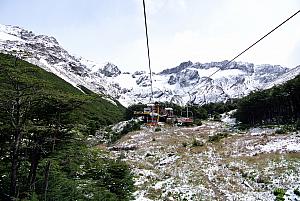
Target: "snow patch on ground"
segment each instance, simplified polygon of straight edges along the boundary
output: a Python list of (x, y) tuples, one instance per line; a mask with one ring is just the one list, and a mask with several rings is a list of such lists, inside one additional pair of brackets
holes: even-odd
[(275, 139), (272, 141), (271, 141), (264, 145), (259, 145), (255, 148), (258, 150), (254, 152), (254, 154), (261, 153), (280, 152), (278, 153), (295, 152), (299, 152), (300, 150), (300, 136), (296, 135), (294, 135), (284, 138)]
[(5, 40), (14, 41), (24, 41), (18, 37), (14, 36), (10, 34), (5, 33), (0, 31), (0, 40), (7, 41)]
[[(135, 145), (137, 148), (129, 150), (113, 151), (117, 158), (122, 153), (124, 157), (123, 160), (130, 164), (135, 177), (135, 185), (137, 189), (134, 195), (136, 200), (144, 201), (157, 200), (233, 200), (261, 200), (272, 201), (276, 198), (273, 194), (274, 189), (279, 188), (287, 189), (290, 195), (286, 195), (286, 200), (296, 197), (291, 191), (300, 185), (300, 160), (290, 160), (288, 154), (296, 154), (295, 157), (298, 157), (299, 149), (299, 135), (295, 133), (276, 135), (272, 130), (255, 128), (247, 132), (240, 133), (236, 131), (228, 131), (228, 124), (224, 122), (220, 122), (204, 121), (202, 126), (192, 127), (162, 127), (161, 132), (154, 132), (154, 127), (143, 127), (141, 131), (132, 132), (122, 138), (115, 146), (128, 146)], [(229, 132), (229, 136), (216, 142), (209, 142), (207, 137), (213, 133)], [(204, 144), (196, 147), (192, 143), (195, 138)], [(278, 154), (278, 159), (267, 158), (274, 156), (272, 154)]]

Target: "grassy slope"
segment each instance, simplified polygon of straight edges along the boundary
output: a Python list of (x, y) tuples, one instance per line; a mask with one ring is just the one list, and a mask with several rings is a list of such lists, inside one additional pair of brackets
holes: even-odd
[[(99, 95), (92, 93), (85, 94), (73, 86), (57, 76), (42, 69), (25, 61), (17, 60), (17, 69), (13, 69), (14, 65), (15, 58), (13, 56), (0, 53), (0, 64), (1, 68), (8, 67), (11, 71), (16, 72), (22, 71), (23, 73), (25, 68), (27, 72), (23, 74), (23, 79), (28, 80), (28, 82), (34, 78), (42, 82), (45, 89), (52, 92), (53, 94), (57, 94), (68, 97), (69, 96), (75, 97), (81, 100), (85, 103), (79, 108), (74, 111), (72, 116), (75, 122), (85, 124), (92, 124), (98, 127), (104, 125), (114, 123), (123, 119), (124, 115), (125, 108), (118, 103), (117, 106), (104, 99)], [(0, 87), (4, 87), (1, 82)]]

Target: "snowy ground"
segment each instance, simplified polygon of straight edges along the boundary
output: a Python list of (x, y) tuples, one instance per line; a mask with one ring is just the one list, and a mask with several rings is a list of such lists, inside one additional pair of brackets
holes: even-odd
[[(277, 134), (271, 129), (252, 129), (247, 132), (233, 132), (229, 129), (232, 122), (228, 122), (205, 122), (202, 126), (194, 127), (162, 127), (161, 131), (155, 133), (154, 128), (145, 128), (140, 131), (130, 133), (113, 145), (121, 148), (111, 152), (115, 157), (122, 156), (130, 165), (135, 175), (135, 183), (137, 190), (134, 195), (137, 201), (163, 200), (261, 200), (276, 200), (273, 191), (277, 188), (287, 189), (285, 200), (300, 200), (300, 197), (294, 194), (294, 189), (300, 186), (300, 134), (296, 133), (282, 134)], [(219, 134), (225, 138), (213, 140), (212, 136)]]

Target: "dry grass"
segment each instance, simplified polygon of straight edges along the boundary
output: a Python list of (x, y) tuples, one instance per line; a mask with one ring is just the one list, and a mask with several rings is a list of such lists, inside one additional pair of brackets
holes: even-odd
[[(226, 132), (225, 127), (220, 123), (213, 124), (209, 122), (205, 122), (203, 126), (194, 128), (174, 127), (164, 128), (159, 132), (155, 132), (144, 130), (130, 133), (119, 140), (116, 144), (138, 144), (137, 149), (126, 153), (127, 160), (134, 170), (149, 170), (158, 176), (148, 178), (144, 175), (137, 175), (137, 177), (145, 177), (145, 183), (137, 187), (139, 191), (146, 191), (146, 197), (155, 200), (169, 200), (168, 196), (176, 200), (180, 196), (181, 201), (185, 195), (178, 195), (174, 191), (174, 189), (179, 189), (186, 184), (193, 193), (195, 197), (200, 197), (205, 200), (225, 200), (224, 191), (234, 196), (245, 194), (249, 192), (255, 193), (268, 191), (271, 194), (272, 189), (277, 185), (271, 182), (277, 178), (285, 178), (289, 171), (297, 178), (300, 163), (300, 153), (261, 153), (251, 156), (249, 147), (254, 147), (267, 144), (269, 142), (279, 137), (286, 137), (283, 135), (263, 135), (253, 136), (248, 133), (233, 133), (217, 141), (209, 142), (209, 135)], [(152, 187), (159, 182), (166, 181), (171, 177), (173, 181), (159, 189)], [(193, 146), (193, 140), (204, 142), (203, 146)], [(160, 160), (171, 160), (159, 166)], [(186, 200), (198, 200), (195, 198), (189, 198)], [(169, 195), (163, 198), (163, 194)], [(287, 184), (282, 182), (282, 186)], [(182, 146), (185, 142), (186, 146)]]

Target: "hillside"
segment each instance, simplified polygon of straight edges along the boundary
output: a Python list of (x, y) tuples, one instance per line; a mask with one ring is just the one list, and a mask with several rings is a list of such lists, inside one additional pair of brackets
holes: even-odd
[(95, 134), (96, 129), (120, 121), (124, 114), (124, 108), (118, 103), (105, 96), (96, 94), (81, 86), (75, 87), (55, 75), (27, 62), (10, 55), (0, 54), (0, 200), (76, 200), (100, 200), (117, 201), (130, 200), (133, 187), (132, 175), (126, 163), (111, 158), (108, 153), (102, 151), (98, 148), (89, 144), (88, 137)]
[(264, 90), (253, 92), (239, 101), (238, 108), (236, 116), (241, 123), (253, 126), (255, 125), (274, 124), (294, 124), (297, 122), (300, 126), (300, 74), (293, 79), (287, 81), (286, 83)]
[[(117, 102), (113, 100), (109, 97), (104, 95), (99, 95), (92, 92), (88, 90), (81, 86), (75, 87), (61, 78), (52, 73), (48, 72), (37, 66), (31, 64), (27, 62), (16, 58), (10, 55), (0, 53), (0, 65), (3, 71), (5, 68), (13, 74), (21, 73), (22, 79), (25, 83), (30, 83), (32, 86), (37, 84), (42, 85), (42, 90), (48, 93), (63, 97), (69, 97), (75, 101), (80, 101), (81, 103), (79, 108), (78, 108), (71, 114), (76, 122), (86, 124), (93, 122), (99, 126), (104, 125), (115, 123), (123, 119), (125, 110), (126, 109)], [(2, 83), (5, 83), (9, 77), (1, 76)], [(16, 67), (18, 68), (14, 69), (14, 63), (16, 59)], [(6, 87), (2, 84), (0, 86), (1, 88)]]
[[(277, 134), (278, 127), (270, 128), (253, 128), (247, 131), (234, 130), (225, 122), (219, 122), (205, 121), (202, 126), (186, 128), (182, 127), (162, 127), (161, 131), (156, 131), (152, 128), (145, 127), (140, 131), (130, 133), (119, 140), (113, 147), (113, 154), (117, 157), (122, 157), (130, 166), (135, 174), (135, 184), (137, 188), (135, 195), (136, 201), (167, 200), (189, 200), (193, 201), (204, 200), (235, 200), (248, 201), (263, 200), (268, 201), (279, 200), (283, 197), (287, 200), (300, 200), (299, 194), (294, 193), (300, 188), (300, 157), (299, 153), (300, 149), (299, 132), (286, 132), (282, 134)], [(278, 191), (285, 192), (279, 195), (274, 193)]]
[[(135, 174), (135, 184), (138, 190), (134, 193), (136, 201), (167, 200), (241, 200), (246, 201), (264, 200), (268, 201), (279, 200), (300, 200), (300, 168), (300, 140), (299, 101), (300, 96), (299, 89), (299, 75), (285, 83), (265, 90), (252, 92), (247, 96), (237, 101), (237, 110), (222, 114), (221, 121), (212, 121), (212, 118), (203, 122), (202, 126), (184, 127), (163, 125), (159, 129), (148, 127), (144, 127), (139, 131), (132, 132), (122, 138), (108, 148), (117, 157), (122, 157), (130, 166)], [(202, 107), (211, 113), (216, 112), (216, 107), (211, 112), (212, 106), (208, 105)], [(241, 125), (247, 125), (249, 129), (241, 130)]]

